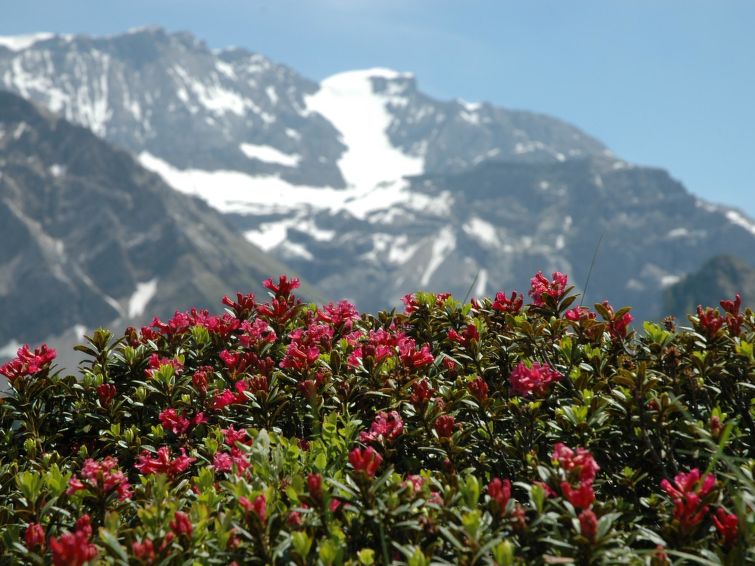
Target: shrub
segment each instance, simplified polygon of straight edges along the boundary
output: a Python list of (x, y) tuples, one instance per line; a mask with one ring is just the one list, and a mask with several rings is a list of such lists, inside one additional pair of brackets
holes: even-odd
[(87, 356), (76, 377), (56, 369), (50, 348), (20, 349), (18, 357), (1, 368), (12, 388), (0, 405), (0, 550), (8, 563), (218, 564), (275, 563), (367, 564), (397, 562), (418, 566), (433, 563), (478, 564), (588, 563), (665, 564), (672, 563), (739, 564), (755, 560), (753, 501), (755, 318), (736, 301), (722, 301), (722, 310), (700, 308), (687, 330), (645, 322), (642, 332), (631, 331), (629, 310), (598, 303), (594, 310), (572, 306), (576, 297), (563, 274), (533, 278), (529, 305), (518, 292), (463, 304), (445, 294), (418, 293), (404, 297), (405, 313), (360, 314), (347, 302), (318, 307), (301, 303), (294, 295), (297, 280), (265, 281), (271, 298), (260, 304), (251, 294), (222, 299), (228, 311), (221, 315), (192, 310), (117, 337), (100, 328), (78, 349)]

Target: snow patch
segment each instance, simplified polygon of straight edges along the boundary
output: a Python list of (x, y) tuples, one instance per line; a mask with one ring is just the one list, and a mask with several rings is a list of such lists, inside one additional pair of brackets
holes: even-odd
[(289, 241), (284, 241), (281, 246), (281, 250), (282, 250), (285, 256), (294, 257), (299, 257), (310, 261), (314, 260), (314, 257), (302, 244)]
[[(253, 176), (235, 171), (207, 171), (194, 169), (180, 170), (147, 152), (141, 152), (139, 160), (144, 167), (158, 174), (177, 191), (203, 198), (210, 205), (224, 213), (231, 212), (261, 214), (284, 214), (304, 209), (323, 210), (333, 213), (344, 211), (363, 221), (375, 212), (387, 210), (400, 206), (440, 215), (448, 214), (454, 199), (448, 191), (436, 197), (412, 192), (407, 181), (396, 181), (382, 184), (367, 190), (360, 188), (339, 189), (291, 184), (277, 176)], [(249, 239), (258, 244), (256, 230), (245, 233)]]
[(324, 80), (316, 93), (305, 98), (306, 110), (321, 114), (340, 131), (343, 143), (348, 147), (337, 163), (349, 186), (368, 190), (385, 181), (395, 181), (405, 176), (420, 174), (424, 168), (424, 158), (408, 155), (391, 144), (387, 134), (392, 119), (387, 108), (388, 102), (395, 102), (395, 97), (374, 91), (371, 78), (395, 79), (410, 76), (386, 69), (370, 69), (336, 74)]
[(496, 229), (492, 224), (477, 217), (473, 217), (463, 226), (463, 230), (470, 236), (475, 238), (485, 245), (492, 247), (498, 246), (500, 243), (496, 233)]
[(665, 275), (660, 278), (660, 284), (662, 288), (668, 287), (678, 282), (682, 277), (678, 275)]
[(421, 278), (421, 285), (425, 286), (428, 285), (435, 271), (440, 267), (450, 253), (455, 249), (456, 243), (456, 237), (451, 227), (444, 227), (437, 235), (432, 244), (431, 257), (425, 270)]
[(65, 174), (66, 170), (65, 166), (63, 166), (59, 164), (53, 164), (49, 169), (50, 173), (52, 176), (57, 178)]
[(38, 42), (48, 40), (53, 38), (55, 35), (54, 33), (40, 33), (10, 36), (0, 36), (0, 46), (3, 46), (13, 51), (20, 51), (29, 48)]
[(667, 238), (673, 239), (677, 238), (686, 237), (690, 235), (689, 231), (683, 227), (679, 227), (669, 231), (667, 234)]
[(243, 143), (239, 145), (241, 150), (249, 159), (256, 159), (264, 162), (277, 164), (288, 167), (297, 167), (302, 157), (298, 155), (285, 153), (273, 147), (265, 145), (258, 145)]
[(725, 211), (725, 216), (731, 223), (739, 226), (745, 229), (751, 233), (755, 235), (755, 223), (754, 223), (739, 212), (733, 210)]
[(73, 326), (72, 330), (74, 335), (77, 340), (83, 340), (84, 337), (87, 331), (87, 330), (86, 326), (78, 324)]
[(156, 293), (158, 285), (158, 277), (146, 282), (138, 283), (134, 292), (129, 299), (128, 304), (128, 314), (129, 318), (134, 318), (143, 315), (147, 305)]

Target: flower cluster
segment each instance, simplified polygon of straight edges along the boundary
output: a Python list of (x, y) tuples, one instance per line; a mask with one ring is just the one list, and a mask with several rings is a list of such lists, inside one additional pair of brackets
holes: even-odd
[(525, 362), (520, 362), (514, 369), (509, 376), (509, 380), (512, 393), (523, 397), (527, 397), (531, 395), (542, 396), (546, 394), (551, 383), (561, 380), (562, 376), (559, 372), (546, 365), (536, 362), (532, 363), (529, 367)]
[(250, 292), (223, 298), (224, 314), (191, 309), (119, 337), (99, 328), (86, 341), (87, 358), (76, 376), (52, 367), (54, 356), (50, 347), (24, 348), (0, 372), (11, 380), (0, 406), (0, 562), (14, 564), (69, 564), (288, 563), (295, 564), (456, 563), (535, 564), (543, 562), (668, 564), (677, 557), (696, 556), (721, 564), (755, 563), (754, 489), (749, 478), (755, 428), (752, 424), (755, 316), (737, 297), (691, 318), (695, 331), (647, 322), (633, 333), (631, 311), (605, 302), (578, 308), (566, 275), (534, 276), (529, 295), (501, 292), (463, 304), (447, 294), (420, 292), (404, 297), (405, 311), (362, 314), (349, 302), (307, 305), (294, 294), (300, 282), (284, 276), (264, 282), (269, 296), (261, 303)]

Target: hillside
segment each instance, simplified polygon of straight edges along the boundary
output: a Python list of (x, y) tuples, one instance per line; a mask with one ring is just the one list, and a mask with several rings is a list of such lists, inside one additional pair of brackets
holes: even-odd
[[(40, 109), (12, 93), (0, 92), (0, 241), (4, 242), (0, 250), (0, 344), (34, 342), (77, 328), (88, 329), (111, 322), (143, 322), (148, 314), (171, 315), (176, 308), (218, 306), (217, 297), (238, 290), (263, 292), (258, 281), (287, 269), (239, 235), (225, 219), (201, 200), (175, 193), (157, 176), (141, 167), (129, 153), (111, 146), (87, 130)], [(320, 296), (309, 287), (304, 293), (314, 298)]]

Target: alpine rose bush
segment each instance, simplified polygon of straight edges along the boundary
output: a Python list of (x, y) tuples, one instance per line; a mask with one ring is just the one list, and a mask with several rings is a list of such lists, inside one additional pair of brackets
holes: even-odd
[(241, 293), (221, 299), (226, 312), (192, 309), (117, 336), (99, 328), (78, 348), (87, 358), (73, 375), (55, 366), (55, 351), (45, 346), (20, 348), (16, 357), (0, 367), (10, 389), (0, 405), (0, 564), (219, 564), (426, 565), (433, 564), (708, 564), (737, 565), (755, 562), (755, 459), (755, 318), (736, 295), (716, 308), (701, 306), (689, 319), (689, 327), (647, 323), (635, 329), (629, 307), (615, 308), (607, 302), (578, 307), (566, 274), (533, 276), (528, 295), (509, 290), (463, 304), (448, 294), (415, 293), (405, 296), (403, 312), (361, 314), (347, 301), (320, 306), (303, 303), (295, 294), (300, 281), (285, 276), (264, 281), (267, 299)]

